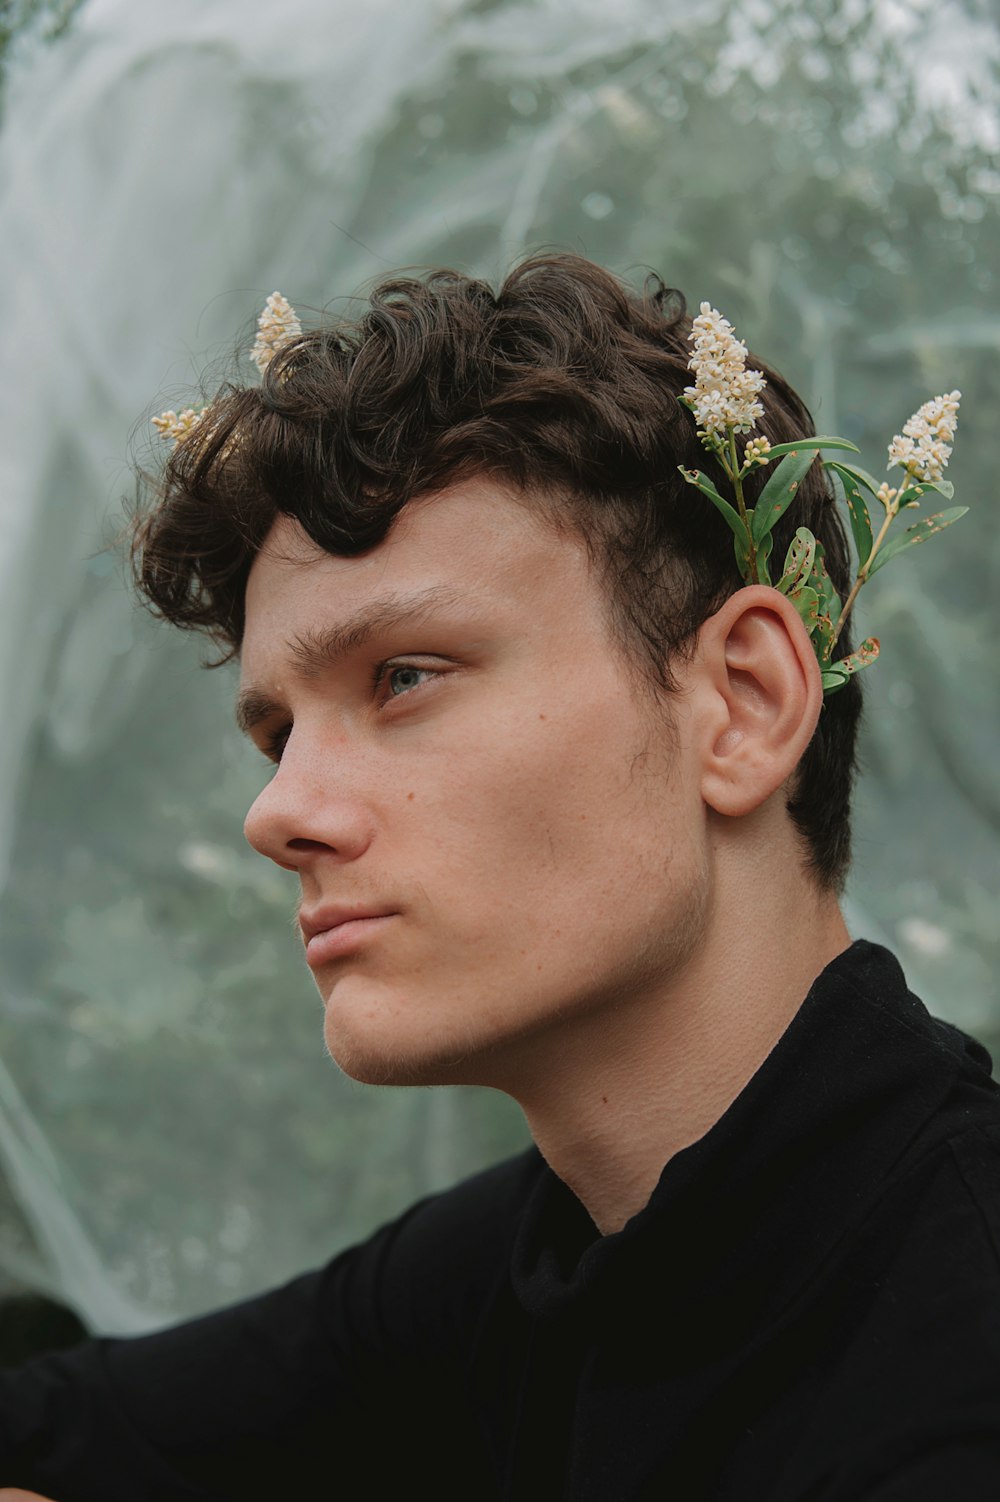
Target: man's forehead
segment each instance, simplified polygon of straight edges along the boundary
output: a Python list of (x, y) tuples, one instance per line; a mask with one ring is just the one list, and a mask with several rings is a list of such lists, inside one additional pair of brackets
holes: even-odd
[(428, 605), (449, 606), (462, 598), (523, 609), (537, 603), (552, 574), (573, 566), (586, 552), (578, 539), (558, 535), (545, 519), (516, 504), (504, 487), (477, 480), (408, 504), (401, 512), (386, 537), (370, 549), (351, 556), (326, 553), (292, 517), (280, 516), (261, 548), (251, 570), (246, 588), (243, 663), (263, 650), (269, 655), (280, 642), (290, 645), (318, 625), (349, 628), (359, 613), (392, 609), (404, 598), (426, 596)]

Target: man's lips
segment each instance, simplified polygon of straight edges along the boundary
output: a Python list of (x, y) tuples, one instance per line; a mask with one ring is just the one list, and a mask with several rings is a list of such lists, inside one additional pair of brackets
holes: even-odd
[(307, 963), (314, 968), (354, 949), (381, 930), (393, 918), (400, 915), (395, 911), (378, 907), (349, 907), (345, 905), (326, 907), (300, 913), (299, 922), (306, 948)]

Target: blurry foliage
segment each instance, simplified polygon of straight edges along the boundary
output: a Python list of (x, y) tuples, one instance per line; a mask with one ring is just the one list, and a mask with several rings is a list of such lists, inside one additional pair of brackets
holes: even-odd
[(33, 40), (52, 41), (61, 36), (68, 28), (74, 16), (84, 4), (84, 0), (0, 0), (0, 110), (3, 102), (3, 85), (9, 54), (15, 45)]

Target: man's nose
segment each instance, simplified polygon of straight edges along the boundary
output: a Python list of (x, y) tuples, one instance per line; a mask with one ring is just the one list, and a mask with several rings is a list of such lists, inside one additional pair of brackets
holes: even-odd
[(287, 749), (275, 773), (249, 809), (244, 825), (244, 835), (251, 846), (283, 868), (298, 871), (320, 856), (333, 856), (344, 862), (357, 859), (369, 846), (375, 832), (371, 809), (359, 790), (318, 763), (310, 765)]

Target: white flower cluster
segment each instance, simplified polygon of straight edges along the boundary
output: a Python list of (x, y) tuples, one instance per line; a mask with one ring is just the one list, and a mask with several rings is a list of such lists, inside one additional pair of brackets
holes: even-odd
[(258, 332), (251, 352), (251, 358), (262, 375), (275, 355), (283, 346), (302, 333), (301, 325), (292, 307), (280, 292), (275, 291), (267, 300), (265, 307), (258, 320)]
[(701, 302), (699, 316), (694, 319), (691, 339), (694, 349), (688, 368), (695, 373), (695, 384), (686, 388), (684, 394), (693, 407), (699, 429), (708, 434), (724, 435), (730, 430), (740, 433), (749, 432), (763, 414), (763, 408), (757, 397), (766, 384), (761, 372), (746, 368), (746, 345), (735, 337), (731, 324), (707, 302)]
[(895, 435), (888, 449), (888, 467), (901, 466), (912, 479), (933, 482), (940, 481), (952, 451), (950, 446), (955, 434), (961, 392), (955, 391), (936, 397), (922, 405), (904, 426), (902, 435)]
[(163, 439), (176, 442), (192, 431), (201, 421), (206, 409), (198, 410), (189, 407), (178, 413), (171, 409), (150, 420)]

